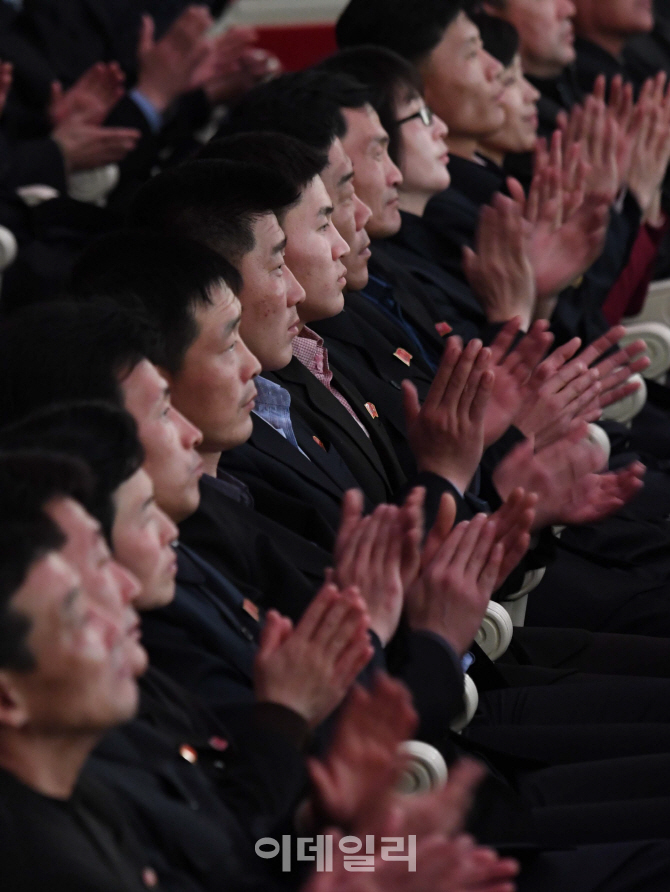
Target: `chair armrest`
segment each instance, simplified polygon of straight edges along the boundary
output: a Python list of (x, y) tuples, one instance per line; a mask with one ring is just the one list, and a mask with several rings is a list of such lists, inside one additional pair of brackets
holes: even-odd
[(447, 782), (448, 770), (444, 758), (436, 748), (422, 741), (411, 740), (403, 743), (399, 746), (399, 753), (408, 758), (405, 767), (396, 787), (397, 792), (407, 795), (426, 793), (441, 789)]
[(18, 247), (16, 239), (13, 233), (6, 227), (0, 225), (0, 272), (2, 272), (10, 266), (14, 261), (18, 251)]
[(637, 315), (624, 320), (624, 325), (634, 324), (641, 322), (655, 322), (662, 323), (670, 327), (670, 279), (667, 279), (651, 283), (646, 296), (642, 311)]
[(546, 572), (546, 567), (541, 567), (529, 571), (525, 574), (522, 586), (517, 592), (508, 596), (501, 602), (511, 619), (513, 626), (522, 627), (525, 622), (525, 618), (529, 594), (540, 584)]
[(71, 198), (82, 202), (104, 207), (107, 201), (107, 197), (118, 184), (120, 177), (119, 167), (115, 164), (110, 164), (98, 168), (76, 172), (68, 177), (68, 193)]
[(478, 644), (491, 660), (496, 661), (506, 652), (512, 640), (513, 632), (513, 625), (511, 617), (505, 608), (495, 601), (491, 601), (487, 608), (486, 613), (475, 639)]
[(457, 733), (461, 732), (470, 722), (476, 713), (479, 701), (478, 691), (474, 682), (470, 676), (466, 674), (464, 677), (464, 697), (465, 707), (464, 711), (451, 725), (451, 730)]
[(588, 431), (587, 436), (591, 443), (600, 447), (603, 451), (605, 455), (605, 465), (608, 465), (611, 454), (611, 443), (607, 432), (597, 424), (590, 423), (588, 426)]
[(636, 392), (625, 398), (605, 408), (602, 413), (601, 417), (605, 420), (617, 421), (622, 424), (627, 424), (631, 422), (645, 405), (647, 398), (647, 390), (643, 376), (636, 374), (631, 376), (629, 380), (635, 380), (641, 385)]
[(626, 325), (626, 333), (620, 340), (621, 345), (625, 346), (640, 338), (645, 341), (651, 364), (643, 373), (643, 377), (654, 380), (658, 379), (667, 374), (670, 369), (670, 327), (664, 323), (648, 321), (645, 321)]

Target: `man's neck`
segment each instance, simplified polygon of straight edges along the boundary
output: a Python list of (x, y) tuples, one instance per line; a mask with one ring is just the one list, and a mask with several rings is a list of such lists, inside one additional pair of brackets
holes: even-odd
[(578, 35), (584, 40), (589, 41), (602, 49), (611, 55), (614, 59), (620, 59), (628, 38), (614, 34), (592, 33), (585, 32)]
[(30, 788), (45, 796), (65, 800), (71, 797), (84, 764), (102, 736), (98, 734), (60, 735), (40, 735), (29, 732), (12, 732), (5, 729), (0, 735), (0, 766)]
[(477, 150), (478, 154), (488, 159), (501, 168), (503, 167), (506, 154), (493, 147), (489, 146), (484, 143), (480, 143)]
[(565, 69), (565, 67), (559, 68), (554, 64), (534, 58), (529, 58), (522, 54), (522, 66), (524, 75), (542, 81), (548, 81), (557, 80)]
[(419, 193), (408, 193), (400, 190), (399, 195), (399, 204), (400, 210), (422, 217), (424, 213), (431, 196)]
[(455, 136), (450, 133), (448, 139), (449, 150), (450, 154), (463, 158), (470, 161), (476, 161), (476, 156), (478, 145), (477, 139), (465, 136)]
[(222, 454), (220, 451), (215, 453), (209, 452), (199, 452), (203, 461), (204, 471), (207, 474), (213, 477), (217, 477), (217, 468)]

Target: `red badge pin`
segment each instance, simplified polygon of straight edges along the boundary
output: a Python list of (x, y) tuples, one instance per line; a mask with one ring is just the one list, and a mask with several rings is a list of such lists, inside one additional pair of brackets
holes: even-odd
[(402, 348), (398, 348), (393, 355), (407, 366), (409, 367), (413, 358), (412, 354)]
[(155, 888), (158, 886), (159, 880), (158, 876), (155, 870), (152, 867), (148, 866), (142, 869), (142, 881), (144, 885), (148, 888)]
[(446, 322), (442, 321), (435, 324), (435, 328), (437, 332), (441, 337), (445, 337), (453, 331), (452, 327)]
[(376, 408), (374, 404), (370, 402), (365, 404), (365, 408), (373, 419), (378, 419), (379, 416)]
[(179, 749), (179, 755), (185, 760), (191, 764), (197, 763), (198, 759), (198, 755), (196, 750), (191, 746), (187, 744), (183, 744)]
[(325, 446), (322, 440), (320, 440), (315, 434), (313, 437), (313, 441), (321, 448), (325, 451), (327, 451)]

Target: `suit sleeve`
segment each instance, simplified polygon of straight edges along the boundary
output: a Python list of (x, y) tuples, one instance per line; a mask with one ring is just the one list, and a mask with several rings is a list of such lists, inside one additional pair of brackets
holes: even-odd
[(248, 680), (226, 656), (224, 652), (215, 652), (204, 643), (195, 630), (190, 630), (176, 618), (148, 614), (143, 619), (142, 625), (143, 643), (149, 652), (152, 665), (197, 695), (215, 715), (219, 715), (235, 704), (250, 704), (255, 702), (252, 688)]
[(22, 186), (36, 184), (48, 185), (62, 193), (66, 193), (67, 187), (63, 157), (57, 143), (52, 138), (43, 138), (10, 140), (0, 132), (0, 172), (3, 188), (13, 190)]
[(412, 693), (415, 708), (419, 717), (418, 738), (434, 745), (439, 745), (449, 732), (452, 721), (463, 712), (464, 675), (460, 662), (451, 647), (440, 636), (430, 632), (417, 632), (405, 628), (400, 630), (387, 650), (387, 660), (391, 673), (404, 682)]

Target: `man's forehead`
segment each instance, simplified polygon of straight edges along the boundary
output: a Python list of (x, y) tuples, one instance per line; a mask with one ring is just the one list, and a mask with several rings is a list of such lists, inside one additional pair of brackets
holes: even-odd
[(348, 132), (347, 136), (351, 135), (354, 139), (364, 141), (366, 144), (373, 141), (384, 141), (388, 139), (388, 135), (382, 125), (378, 114), (369, 104), (360, 109), (344, 109), (344, 113), (347, 119), (348, 127)]
[(445, 31), (438, 47), (455, 46), (459, 46), (467, 42), (478, 40), (480, 36), (479, 28), (468, 16), (464, 11), (461, 11), (448, 26)]
[(81, 579), (77, 568), (59, 552), (51, 551), (34, 562), (22, 584), (17, 590), (12, 598), (14, 605), (20, 609), (27, 609), (31, 606), (47, 604), (46, 594), (56, 601), (64, 600), (70, 592), (81, 584)]
[(273, 251), (277, 244), (282, 241), (284, 237), (284, 233), (275, 214), (271, 212), (263, 215), (257, 218), (254, 225), (254, 238), (256, 243), (256, 247), (261, 253), (265, 253)]
[(118, 498), (117, 502), (119, 510), (123, 510), (124, 505), (132, 511), (139, 511), (152, 501), (154, 492), (153, 482), (151, 478), (143, 468), (139, 468), (130, 478), (123, 483), (117, 492)]
[(330, 181), (337, 187), (342, 185), (344, 180), (353, 172), (353, 166), (351, 160), (345, 150), (341, 140), (337, 137), (329, 149), (328, 159), (329, 163), (326, 172)]
[(145, 406), (150, 406), (163, 400), (169, 392), (169, 385), (155, 366), (148, 359), (143, 359), (121, 383), (126, 402), (130, 402), (134, 405), (138, 402)]
[(68, 544), (83, 544), (96, 542), (101, 536), (100, 524), (90, 515), (80, 503), (69, 497), (62, 497), (53, 500), (45, 506), (48, 514), (54, 520), (65, 536)]
[(305, 198), (310, 202), (310, 210), (319, 213), (323, 213), (326, 208), (330, 208), (330, 196), (320, 175), (317, 175), (310, 183), (305, 191)]

